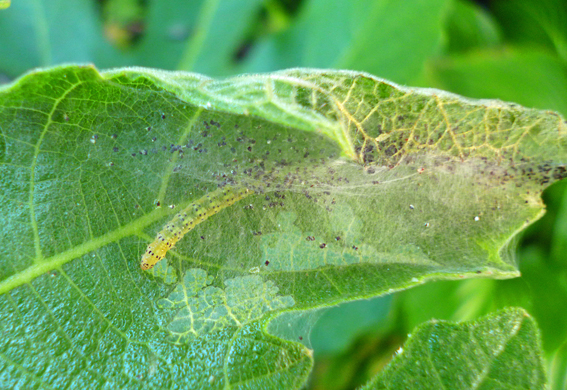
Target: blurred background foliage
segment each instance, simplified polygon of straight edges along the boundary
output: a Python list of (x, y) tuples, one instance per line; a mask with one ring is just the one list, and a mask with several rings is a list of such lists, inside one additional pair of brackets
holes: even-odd
[[(8, 82), (32, 68), (70, 62), (90, 62), (102, 69), (134, 65), (204, 73), (210, 76), (224, 76), (246, 72), (261, 72), (293, 67), (316, 67), (360, 70), (406, 85), (438, 88), (475, 98), (496, 98), (532, 107), (555, 110), (567, 117), (567, 2), (563, 0), (361, 0), (357, 1), (329, 0), (12, 0), (10, 8), (0, 11), (0, 83)], [(562, 181), (543, 193), (548, 213), (525, 232), (518, 254), (522, 277), (512, 280), (482, 279), (432, 283), (390, 296), (344, 304), (323, 313), (310, 336), (317, 363), (309, 385), (311, 389), (350, 389), (365, 382), (385, 365), (415, 326), (429, 319), (469, 320), (509, 305), (522, 306), (536, 318), (541, 330), (552, 389), (567, 389), (567, 181)]]

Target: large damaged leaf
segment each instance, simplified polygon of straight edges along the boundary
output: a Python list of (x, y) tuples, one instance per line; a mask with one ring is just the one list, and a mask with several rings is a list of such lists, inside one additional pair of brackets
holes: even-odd
[[(567, 124), (559, 115), (495, 101), (472, 101), (440, 91), (406, 88), (362, 73), (301, 69), (215, 80), (200, 75), (133, 68), (99, 72), (91, 67), (68, 66), (33, 72), (0, 91), (0, 197), (3, 222), (0, 232), (0, 312), (4, 338), (0, 343), (3, 369), (12, 381), (68, 385), (97, 381), (114, 385), (216, 387), (300, 387), (312, 366), (311, 352), (300, 343), (305, 333), (284, 332), (291, 342), (266, 334), (267, 322), (283, 311), (311, 309), (351, 299), (375, 296), (434, 279), (480, 277), (507, 278), (519, 275), (513, 250), (520, 230), (542, 214), (541, 190), (567, 175)], [(248, 189), (247, 196), (194, 226), (151, 271), (141, 271), (139, 262), (148, 245), (175, 215), (221, 188)]]

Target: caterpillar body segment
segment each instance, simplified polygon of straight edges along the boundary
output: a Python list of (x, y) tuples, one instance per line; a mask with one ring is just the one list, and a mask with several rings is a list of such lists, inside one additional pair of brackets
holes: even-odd
[(173, 219), (169, 221), (157, 235), (155, 239), (148, 247), (141, 260), (140, 266), (142, 270), (148, 270), (154, 267), (158, 262), (164, 258), (168, 250), (172, 248), (180, 239), (197, 225), (216, 213), (253, 193), (254, 192), (246, 188), (240, 188), (236, 189), (229, 186), (226, 186), (206, 195), (189, 205), (183, 210), (175, 215)]

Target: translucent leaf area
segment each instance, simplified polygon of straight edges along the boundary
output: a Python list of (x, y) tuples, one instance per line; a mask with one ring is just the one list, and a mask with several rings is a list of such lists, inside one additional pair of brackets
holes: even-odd
[(536, 390), (545, 388), (545, 374), (540, 356), (541, 350), (539, 335), (535, 322), (521, 309), (515, 309), (500, 312), (475, 322), (456, 324), (440, 321), (432, 321), (417, 328), (416, 333), (411, 336), (406, 345), (379, 376), (366, 385), (363, 389), (487, 389), (515, 389)]
[[(409, 89), (363, 73), (301, 69), (215, 80), (196, 74), (129, 68), (100, 73), (92, 67), (69, 66), (36, 71), (0, 89), (0, 205), (3, 223), (0, 227), (0, 369), (2, 383), (24, 388), (52, 387), (163, 388), (299, 388), (307, 380), (313, 357), (302, 337), (284, 326), (298, 313), (352, 299), (373, 297), (432, 280), (477, 277), (508, 278), (518, 275), (514, 251), (518, 231), (542, 215), (541, 191), (567, 175), (567, 124), (558, 114), (495, 101), (472, 101), (437, 90)], [(186, 234), (152, 270), (142, 272), (139, 261), (156, 234), (188, 206), (225, 186), (249, 190), (245, 198), (221, 210)], [(272, 328), (279, 337), (266, 331), (269, 321), (285, 311)]]

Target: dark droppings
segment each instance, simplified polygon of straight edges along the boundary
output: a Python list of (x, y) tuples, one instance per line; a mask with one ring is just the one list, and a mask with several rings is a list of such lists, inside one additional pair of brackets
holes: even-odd
[[(226, 185), (248, 188), (258, 194), (264, 194), (261, 209), (286, 207), (284, 200), (288, 191), (292, 193), (302, 192), (306, 199), (321, 204), (329, 211), (328, 204), (335, 203), (326, 197), (333, 193), (333, 187), (342, 187), (347, 181), (338, 174), (330, 175), (326, 173), (327, 163), (339, 154), (338, 146), (332, 141), (314, 132), (302, 132), (296, 129), (269, 123), (259, 118), (234, 115), (223, 118), (223, 122), (231, 121), (230, 125), (223, 128), (220, 120), (212, 119), (206, 112), (188, 133), (186, 139), (181, 138), (177, 143), (168, 143), (159, 147), (137, 149), (131, 156), (155, 156), (151, 163), (162, 164), (158, 157), (164, 152), (172, 153), (164, 157), (164, 167), (176, 174), (177, 180), (187, 176), (188, 181), (194, 183), (215, 181), (213, 188)], [(159, 131), (146, 139), (146, 146), (161, 140), (166, 142), (172, 138), (169, 128), (160, 126)], [(167, 116), (173, 125), (180, 116)], [(253, 210), (252, 203), (242, 206), (247, 210)], [(146, 126), (148, 131), (152, 130), (152, 126)]]

